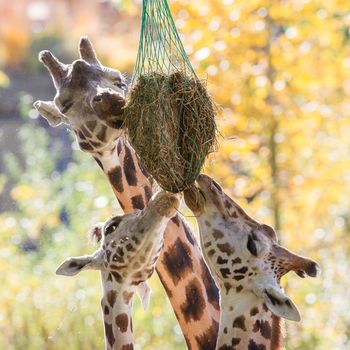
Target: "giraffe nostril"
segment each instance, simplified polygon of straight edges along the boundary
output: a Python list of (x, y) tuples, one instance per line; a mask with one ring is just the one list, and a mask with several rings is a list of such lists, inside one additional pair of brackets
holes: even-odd
[(320, 269), (319, 265), (315, 262), (311, 262), (307, 267), (306, 269), (306, 273), (311, 277), (315, 277), (320, 273)]
[(97, 95), (93, 98), (93, 103), (98, 103), (102, 101), (102, 97), (103, 96)]

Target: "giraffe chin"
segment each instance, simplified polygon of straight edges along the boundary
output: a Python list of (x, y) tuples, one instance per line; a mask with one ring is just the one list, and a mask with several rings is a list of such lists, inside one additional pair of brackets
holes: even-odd
[(164, 191), (159, 191), (161, 192), (156, 193), (152, 199), (151, 201), (151, 205), (153, 205), (155, 209), (158, 213), (160, 215), (169, 218), (173, 217), (176, 213), (180, 205), (180, 195)]

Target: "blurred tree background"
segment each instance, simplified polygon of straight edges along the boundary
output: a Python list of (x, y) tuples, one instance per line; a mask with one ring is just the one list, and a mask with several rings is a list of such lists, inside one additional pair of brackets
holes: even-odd
[[(302, 323), (287, 322), (286, 349), (311, 350), (350, 349), (349, 253), (350, 249), (350, 3), (339, 0), (243, 0), (172, 0), (170, 5), (191, 62), (200, 76), (208, 79), (208, 88), (222, 110), (218, 123), (221, 134), (219, 151), (210, 157), (205, 170), (217, 179), (252, 216), (277, 228), (282, 242), (288, 247), (320, 262), (324, 274), (318, 280), (301, 280), (295, 276), (288, 276), (283, 283), (303, 314)], [(42, 1), (24, 0), (8, 1), (0, 0), (0, 226), (0, 349), (94, 349), (103, 347), (103, 334), (99, 304), (101, 291), (98, 273), (88, 272), (74, 278), (55, 277), (54, 272), (59, 263), (68, 256), (92, 252), (96, 248), (88, 245), (86, 233), (93, 223), (105, 219), (119, 209), (106, 180), (90, 156), (77, 150), (73, 138), (64, 127), (51, 129), (30, 106), (35, 99), (52, 99), (54, 92), (49, 76), (37, 61), (38, 51), (50, 48), (61, 60), (69, 62), (76, 58), (79, 36), (88, 35), (93, 42), (102, 62), (130, 74), (136, 57), (140, 22), (140, 0), (89, 1), (77, 0)], [(174, 315), (155, 275), (152, 279), (153, 296), (149, 310), (144, 313), (135, 297), (134, 324), (138, 349), (184, 349), (185, 345)]]

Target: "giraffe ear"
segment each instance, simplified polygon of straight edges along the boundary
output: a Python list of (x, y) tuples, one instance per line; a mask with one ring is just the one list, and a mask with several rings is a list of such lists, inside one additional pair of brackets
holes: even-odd
[(276, 288), (266, 288), (263, 293), (263, 297), (266, 305), (273, 314), (280, 317), (284, 318), (288, 320), (300, 322), (301, 318), (300, 313), (295, 305), (288, 296), (285, 295), (280, 289)]
[(100, 223), (95, 224), (89, 232), (89, 242), (95, 242), (99, 243), (101, 241), (102, 237), (102, 230), (104, 223), (102, 222), (98, 222)]
[(141, 301), (142, 305), (145, 311), (147, 309), (149, 304), (150, 300), (151, 289), (147, 283), (148, 282), (142, 282), (136, 286), (136, 289)]
[(76, 275), (84, 269), (96, 269), (97, 267), (94, 263), (95, 260), (93, 255), (90, 256), (72, 257), (66, 260), (57, 268), (56, 273), (57, 275), (72, 276)]
[(59, 111), (55, 105), (52, 101), (35, 101), (33, 105), (37, 110), (40, 114), (43, 117), (47, 120), (50, 126), (55, 127), (63, 123), (64, 121), (64, 117)]
[(79, 46), (80, 57), (86, 61), (93, 64), (97, 64), (100, 65), (100, 63), (97, 58), (96, 55), (96, 54), (91, 42), (90, 41), (87, 37), (81, 37), (80, 41)]

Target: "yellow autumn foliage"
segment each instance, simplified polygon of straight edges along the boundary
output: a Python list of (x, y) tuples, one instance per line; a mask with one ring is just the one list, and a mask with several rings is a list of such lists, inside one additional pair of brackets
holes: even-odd
[[(291, 350), (346, 350), (350, 348), (349, 288), (350, 218), (350, 2), (339, 0), (288, 0), (282, 1), (250, 0), (171, 0), (170, 6), (190, 59), (199, 76), (207, 79), (209, 91), (222, 110), (218, 124), (220, 133), (218, 151), (210, 156), (204, 170), (212, 175), (254, 218), (277, 227), (280, 239), (287, 247), (318, 260), (324, 272), (317, 281), (289, 275), (283, 282), (292, 298), (300, 308), (303, 318), (300, 324), (287, 322), (286, 349)], [(93, 221), (106, 219), (115, 205), (109, 189), (88, 156), (80, 154), (63, 174), (64, 185), (58, 185), (45, 170), (38, 154), (35, 160), (42, 167), (40, 176), (28, 165), (22, 176), (27, 178), (15, 184), (9, 191), (20, 211), (0, 214), (2, 233), (0, 247), (0, 282), (7, 287), (0, 292), (0, 348), (13, 349), (69, 348), (74, 349), (102, 347), (102, 330), (98, 308), (99, 293), (97, 276), (85, 275), (78, 280), (59, 280), (52, 274), (58, 262), (69, 254), (86, 253), (89, 248), (85, 243), (85, 232)], [(77, 38), (86, 34), (90, 36), (103, 62), (130, 73), (136, 56), (139, 32), (140, 4), (134, 1), (91, 1), (88, 6), (80, 1), (35, 2), (27, 0), (2, 3), (6, 15), (0, 23), (0, 86), (8, 86), (9, 69), (24, 67), (27, 61), (36, 62), (37, 51), (52, 42), (52, 48), (59, 57), (76, 57)], [(169, 305), (157, 280), (151, 281), (155, 294), (149, 313), (142, 313), (138, 303), (135, 315), (137, 345), (143, 349), (183, 349), (184, 344)], [(27, 245), (40, 242), (38, 253), (23, 252), (23, 239)], [(76, 183), (82, 181), (92, 185), (84, 192), (77, 190)], [(32, 150), (41, 149), (52, 158), (48, 145), (39, 144)], [(1, 176), (0, 189), (5, 190), (10, 184)], [(31, 143), (36, 144), (38, 137), (32, 136)], [(107, 200), (95, 200), (104, 195)], [(16, 264), (10, 258), (15, 256)]]

